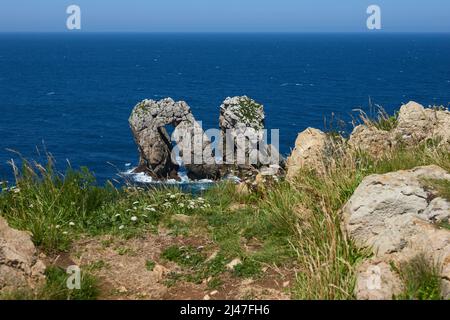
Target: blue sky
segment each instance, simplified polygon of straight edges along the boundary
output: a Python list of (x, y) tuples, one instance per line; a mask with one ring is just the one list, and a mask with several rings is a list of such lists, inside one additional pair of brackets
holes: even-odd
[(373, 3), (379, 5), (382, 10), (382, 30), (390, 32), (450, 32), (450, 1), (446, 0), (326, 0), (125, 0), (121, 1), (109, 0), (0, 0), (0, 32), (29, 31), (66, 31), (66, 7), (71, 4), (80, 5), (82, 12), (82, 32), (89, 32), (209, 32), (353, 32), (366, 31), (366, 8)]

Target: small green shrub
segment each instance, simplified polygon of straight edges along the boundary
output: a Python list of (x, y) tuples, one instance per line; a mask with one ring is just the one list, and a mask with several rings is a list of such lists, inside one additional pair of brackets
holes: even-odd
[(247, 278), (251, 278), (259, 276), (262, 272), (260, 263), (254, 260), (250, 259), (246, 259), (241, 263), (235, 266), (233, 272), (234, 275), (238, 277)]
[(405, 289), (403, 293), (396, 299), (407, 300), (438, 300), (442, 299), (441, 290), (441, 269), (438, 264), (435, 263), (426, 258), (425, 254), (420, 254), (408, 261), (398, 267), (398, 272), (403, 282)]
[(81, 278), (80, 289), (67, 289), (67, 280), (69, 276), (64, 270), (58, 267), (51, 266), (47, 268), (45, 273), (46, 277), (45, 284), (34, 292), (29, 289), (18, 290), (1, 295), (0, 300), (93, 300), (97, 299), (99, 292), (98, 282), (96, 278), (90, 274), (85, 272), (81, 272)]
[(147, 270), (149, 271), (153, 271), (156, 265), (156, 263), (154, 261), (150, 260), (146, 260), (146, 261), (145, 265)]
[(161, 258), (177, 263), (181, 266), (190, 267), (195, 267), (202, 263), (206, 258), (201, 254), (194, 248), (190, 246), (185, 247), (171, 246), (162, 251)]

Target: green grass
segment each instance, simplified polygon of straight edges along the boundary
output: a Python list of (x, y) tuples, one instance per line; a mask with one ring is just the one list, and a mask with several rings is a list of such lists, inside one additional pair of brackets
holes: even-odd
[(46, 281), (44, 285), (39, 288), (34, 292), (26, 289), (11, 292), (0, 295), (0, 300), (95, 300), (99, 294), (98, 282), (96, 278), (88, 273), (81, 272), (81, 278), (80, 289), (68, 289), (66, 283), (69, 276), (63, 269), (56, 267), (48, 267), (46, 270)]
[(18, 174), (18, 169), (14, 167), (16, 174), (16, 186), (9, 188), (4, 184), (0, 199), (0, 214), (6, 218), (12, 227), (28, 230), (33, 234), (33, 241), (39, 246), (50, 249), (61, 250), (67, 248), (70, 241), (77, 229), (87, 227), (93, 218), (93, 213), (100, 209), (103, 203), (111, 201), (118, 195), (110, 185), (103, 187), (96, 187), (93, 175), (84, 168), (78, 171), (69, 169), (64, 176), (56, 173), (50, 158), (48, 164), (45, 168), (37, 164), (31, 164), (25, 161), (22, 170)]
[(393, 130), (397, 126), (397, 122), (398, 114), (393, 115), (391, 116), (383, 112), (378, 115), (377, 121), (373, 122), (376, 128), (381, 129), (379, 130), (389, 131)]
[(125, 237), (130, 237), (138, 235), (144, 231), (155, 230), (164, 217), (176, 214), (183, 214), (190, 215), (208, 208), (209, 204), (200, 199), (193, 199), (191, 195), (184, 194), (175, 189), (145, 190), (140, 188), (128, 187), (117, 189), (110, 183), (102, 187), (97, 185), (94, 175), (85, 168), (78, 170), (69, 168), (64, 175), (56, 171), (50, 156), (47, 165), (43, 166), (23, 160), (23, 165), (21, 170), (13, 166), (16, 177), (15, 186), (9, 186), (4, 183), (0, 186), (2, 190), (0, 197), (0, 215), (6, 218), (11, 226), (18, 229), (31, 231), (33, 238), (33, 242), (47, 252), (56, 252), (68, 250), (72, 241), (82, 234), (98, 235), (103, 234), (121, 235)]
[(424, 180), (423, 183), (424, 184), (426, 188), (431, 189), (435, 191), (437, 196), (441, 197), (450, 201), (450, 180), (438, 179), (427, 179), (429, 180)]
[(438, 224), (438, 225), (440, 228), (450, 230), (450, 225), (449, 221), (443, 221)]
[(89, 264), (87, 267), (88, 270), (91, 271), (99, 270), (110, 267), (106, 262), (102, 260), (99, 260)]
[(153, 271), (156, 265), (156, 263), (154, 261), (150, 260), (146, 260), (145, 266), (148, 271)]
[(242, 97), (239, 102), (239, 107), (236, 111), (240, 117), (240, 119), (248, 125), (255, 125), (254, 129), (257, 130), (263, 129), (261, 128), (260, 123), (263, 119), (260, 118), (260, 113), (259, 112), (262, 106), (251, 99), (246, 97)]
[(249, 278), (253, 278), (259, 276), (261, 273), (261, 264), (254, 260), (250, 259), (246, 259), (241, 263), (235, 266), (233, 272), (234, 275), (238, 277)]
[[(422, 181), (423, 184), (426, 189), (432, 190), (435, 194), (437, 196), (445, 199), (449, 201), (450, 201), (450, 182), (449, 180), (441, 179), (427, 179)], [(438, 221), (437, 226), (441, 228), (450, 230), (450, 224), (448, 220), (443, 220), (445, 221)]]
[(409, 149), (401, 148), (388, 153), (378, 160), (374, 160), (363, 154), (349, 154), (341, 159), (324, 176), (305, 170), (299, 173), (296, 183), (292, 186), (287, 185), (269, 192), (268, 211), (279, 217), (279, 222), (292, 229), (291, 234), (298, 234), (293, 245), (297, 251), (299, 264), (302, 266), (295, 290), (295, 296), (299, 298), (316, 299), (349, 299), (354, 298), (353, 294), (355, 282), (354, 266), (371, 254), (366, 250), (359, 250), (342, 232), (340, 226), (340, 209), (349, 199), (364, 177), (376, 173), (380, 174), (400, 170), (411, 169), (418, 166), (435, 164), (450, 171), (450, 155), (448, 151), (438, 149), (432, 144), (425, 144)]
[(371, 112), (370, 116), (361, 110), (359, 116), (363, 123), (368, 126), (372, 126), (380, 130), (386, 131), (390, 131), (396, 128), (398, 122), (398, 118), (399, 112), (397, 111), (394, 115), (390, 115), (386, 112), (382, 106), (378, 105), (373, 106), (371, 101), (369, 101)]
[(212, 283), (208, 283), (208, 285), (214, 287), (219, 287), (223, 283), (221, 277), (226, 270), (226, 266), (228, 259), (220, 252), (215, 258), (209, 261), (204, 261), (196, 266), (191, 272), (185, 275), (185, 278), (187, 281), (199, 284), (205, 280), (211, 278)]
[(51, 300), (95, 300), (99, 293), (98, 286), (96, 278), (89, 274), (82, 272), (80, 289), (68, 289), (66, 283), (68, 276), (64, 270), (56, 267), (49, 267), (46, 271), (46, 275), (47, 281), (39, 296), (40, 299)]
[(438, 264), (435, 263), (426, 258), (425, 254), (420, 254), (399, 266), (396, 271), (397, 271), (404, 285), (404, 292), (395, 299), (406, 300), (438, 300), (442, 299), (441, 288), (441, 269)]
[(174, 245), (167, 248), (162, 252), (161, 257), (169, 261), (175, 262), (181, 266), (190, 267), (195, 267), (203, 262), (206, 258), (195, 248), (191, 246), (183, 247), (179, 247)]
[[(150, 190), (132, 187), (117, 189), (110, 184), (102, 187), (97, 186), (93, 174), (85, 169), (77, 170), (69, 169), (64, 175), (56, 172), (50, 158), (46, 169), (34, 163), (26, 162), (21, 170), (15, 168), (16, 184), (12, 187), (3, 184), (0, 196), (0, 215), (6, 218), (12, 227), (33, 232), (33, 242), (46, 251), (68, 250), (72, 241), (81, 235), (93, 235), (110, 234), (126, 238), (138, 236), (146, 232), (158, 232), (159, 227), (167, 228), (172, 236), (181, 235), (185, 237), (201, 235), (212, 240), (211, 248), (219, 252), (211, 261), (202, 250), (189, 246), (170, 246), (161, 253), (162, 261), (173, 261), (181, 267), (181, 271), (169, 277), (168, 283), (174, 285), (178, 281), (189, 281), (199, 283), (210, 278), (209, 286), (216, 289), (222, 285), (226, 272), (236, 277), (264, 277), (263, 266), (297, 271), (292, 290), (293, 298), (306, 299), (354, 299), (355, 266), (370, 255), (370, 251), (358, 249), (341, 229), (341, 209), (364, 178), (370, 174), (383, 173), (433, 164), (450, 171), (450, 155), (448, 151), (438, 149), (433, 141), (410, 149), (400, 147), (375, 160), (364, 154), (348, 154), (341, 157), (323, 175), (303, 169), (292, 184), (281, 181), (262, 191), (240, 194), (233, 183), (221, 183), (198, 197), (183, 193), (176, 189)], [(448, 196), (448, 183), (434, 180), (432, 187), (444, 197)], [(238, 257), (243, 262), (231, 272), (227, 271), (226, 264)], [(48, 291), (56, 291), (55, 295), (68, 297), (69, 292), (61, 292), (51, 279)], [(175, 214), (189, 215), (189, 222), (172, 221)], [(126, 255), (131, 254), (125, 247), (116, 248), (118, 254)], [(145, 267), (150, 270), (154, 264), (149, 260)]]

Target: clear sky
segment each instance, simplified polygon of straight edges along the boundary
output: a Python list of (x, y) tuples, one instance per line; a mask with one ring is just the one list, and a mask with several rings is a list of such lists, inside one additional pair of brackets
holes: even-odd
[(0, 32), (29, 31), (66, 31), (67, 5), (75, 4), (80, 6), (82, 11), (82, 32), (130, 32), (301, 32), (353, 32), (366, 31), (367, 7), (372, 4), (380, 5), (382, 12), (382, 30), (390, 32), (450, 32), (450, 0), (266, 0), (70, 0), (0, 0)]

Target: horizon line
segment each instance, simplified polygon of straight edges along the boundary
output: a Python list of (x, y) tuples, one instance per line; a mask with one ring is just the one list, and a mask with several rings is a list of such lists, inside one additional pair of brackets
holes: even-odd
[(0, 34), (61, 34), (65, 33), (70, 34), (450, 34), (450, 31), (388, 31), (380, 30), (372, 31), (374, 30), (356, 31), (95, 31), (73, 30), (49, 31), (0, 31)]

